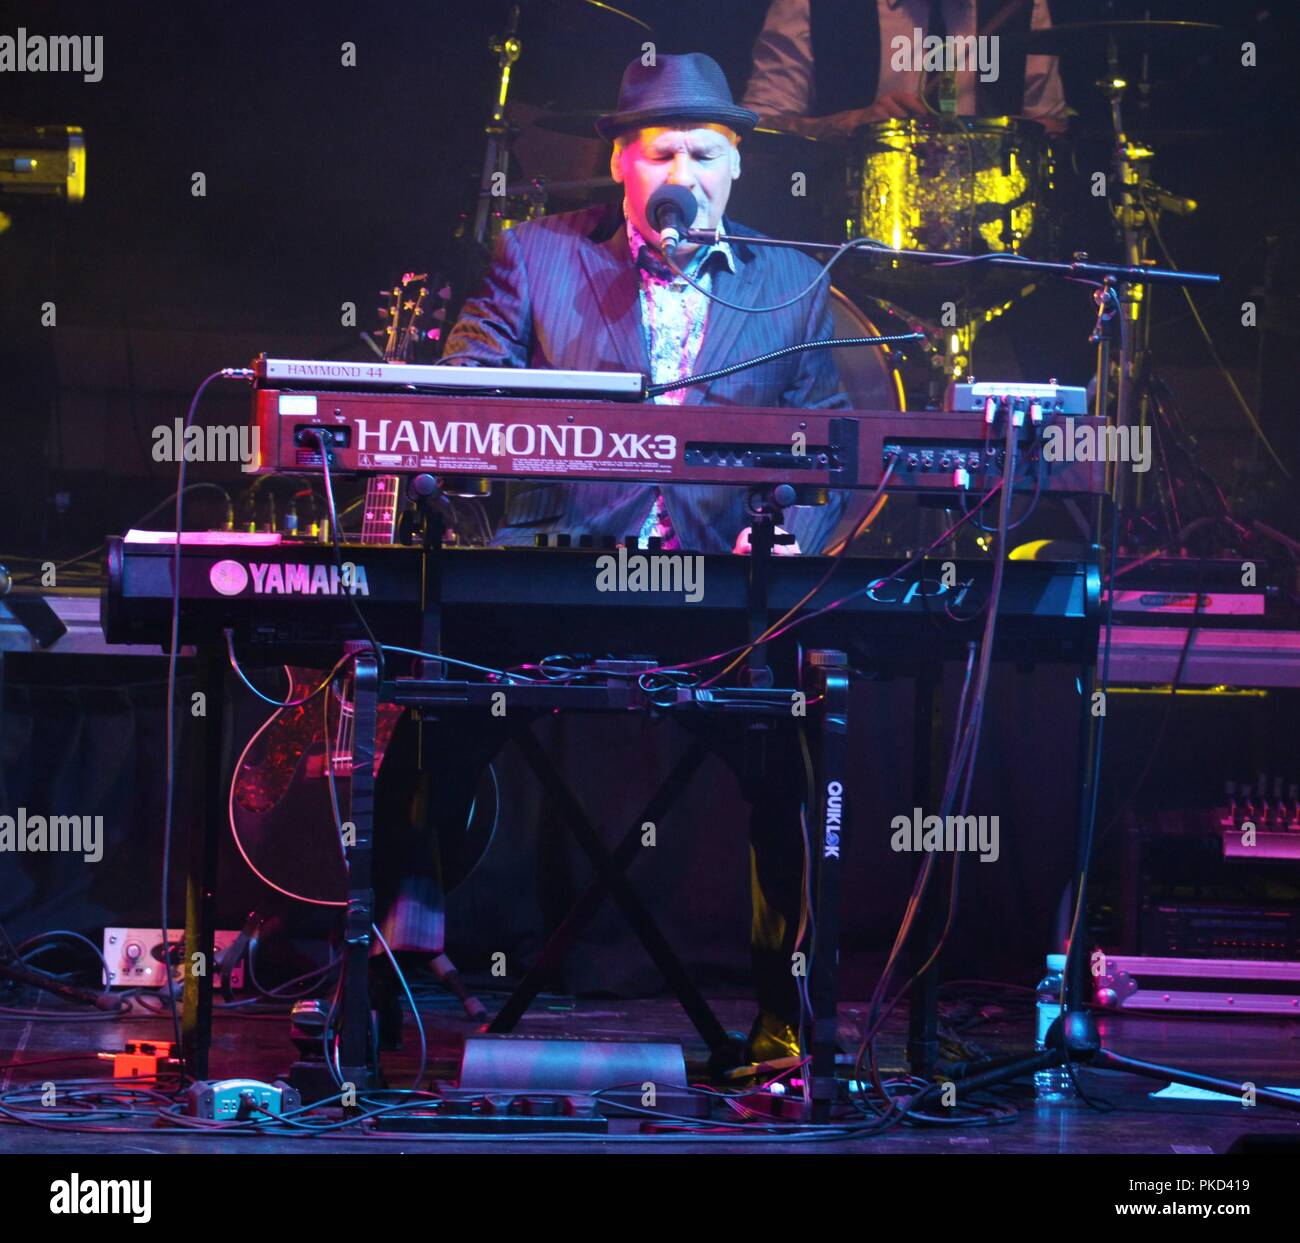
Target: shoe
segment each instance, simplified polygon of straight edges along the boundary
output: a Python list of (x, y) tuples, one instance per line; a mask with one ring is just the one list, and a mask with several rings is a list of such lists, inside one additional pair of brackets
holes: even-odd
[(771, 1062), (789, 1058), (798, 1059), (802, 1056), (797, 1029), (770, 1012), (760, 1011), (751, 1028), (746, 1045), (746, 1056), (751, 1063)]

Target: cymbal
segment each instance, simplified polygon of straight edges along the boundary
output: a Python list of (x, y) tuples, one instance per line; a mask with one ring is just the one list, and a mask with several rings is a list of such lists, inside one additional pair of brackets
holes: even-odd
[(1206, 42), (1225, 33), (1223, 26), (1202, 22), (1158, 20), (1121, 20), (1072, 23), (1002, 36), (1023, 45), (1028, 54), (1059, 55), (1088, 52), (1105, 54), (1108, 43), (1113, 42), (1123, 52), (1146, 52), (1170, 49), (1185, 52), (1189, 43)]
[[(777, 154), (783, 151), (808, 151), (810, 144), (816, 145), (817, 139), (808, 136), (760, 125), (743, 138), (742, 148), (747, 152), (756, 151), (765, 155)], [(583, 138), (598, 139), (595, 129), (595, 122), (599, 117), (608, 113), (611, 109), (581, 110), (543, 113), (535, 122), (538, 127), (550, 131)]]
[(618, 0), (618, 4), (599, 0), (520, 0), (518, 35), (521, 51), (512, 78), (512, 98), (524, 100), (551, 110), (590, 108), (618, 97), (622, 72), (629, 62), (643, 55), (645, 44), (655, 36), (651, 24), (628, 10), (639, 5), (641, 0)]
[(819, 140), (812, 136), (800, 134), (761, 124), (753, 129), (743, 140), (745, 147), (765, 155), (787, 152), (806, 151), (817, 145)]
[[(653, 28), (639, 17), (603, 0), (519, 0), (521, 35), (524, 40), (543, 32), (550, 34), (563, 32), (566, 38), (577, 35), (584, 44), (620, 43), (630, 38), (639, 38), (653, 34)], [(531, 50), (525, 42), (524, 55)]]
[(598, 177), (568, 180), (551, 180), (543, 176), (508, 184), (505, 190), (507, 196), (527, 196), (535, 191), (568, 199), (577, 198), (584, 198), (595, 192), (611, 188), (617, 184), (611, 177)]

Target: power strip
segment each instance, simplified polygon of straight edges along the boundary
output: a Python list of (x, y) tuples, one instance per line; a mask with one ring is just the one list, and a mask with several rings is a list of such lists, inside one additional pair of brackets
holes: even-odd
[[(165, 988), (163, 969), (164, 956), (161, 930), (156, 928), (132, 928), (110, 927), (104, 929), (103, 954), (109, 970), (105, 985), (110, 987), (151, 988)], [(216, 931), (214, 939), (216, 956), (218, 960), (240, 935), (235, 931)], [(231, 972), (231, 987), (239, 991), (244, 985), (244, 970), (242, 960)], [(168, 929), (172, 947), (183, 947), (183, 931)], [(182, 966), (178, 961), (173, 968), (173, 981), (177, 986), (183, 982)], [(214, 984), (219, 987), (223, 982), (213, 963)]]

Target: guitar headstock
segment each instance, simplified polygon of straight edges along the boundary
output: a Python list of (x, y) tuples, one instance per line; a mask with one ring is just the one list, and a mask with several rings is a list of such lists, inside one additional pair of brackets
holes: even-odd
[[(430, 282), (427, 273), (406, 272), (385, 294), (387, 305), (378, 309), (383, 325), (374, 335), (382, 340), (384, 363), (433, 362), (441, 352), (442, 338), (451, 291), (450, 283), (440, 275)], [(397, 476), (370, 476), (367, 482), (360, 539), (364, 544), (392, 544), (397, 537), (401, 506), (401, 479)]]
[(382, 340), (385, 363), (402, 363), (414, 361), (432, 361), (440, 353), (447, 311), (452, 292), (449, 282), (439, 274), (429, 283), (428, 273), (406, 272), (385, 294), (387, 305), (378, 309), (382, 326), (374, 335)]

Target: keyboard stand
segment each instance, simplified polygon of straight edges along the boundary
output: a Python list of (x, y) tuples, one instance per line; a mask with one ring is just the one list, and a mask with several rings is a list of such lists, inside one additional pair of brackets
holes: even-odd
[[(614, 900), (709, 1049), (711, 1067), (721, 1070), (739, 1064), (743, 1052), (723, 1028), (631, 884), (626, 871), (641, 852), (641, 826), (647, 821), (658, 824), (686, 789), (709, 748), (696, 740), (679, 760), (616, 846), (609, 849), (529, 728), (533, 720), (555, 711), (621, 712), (651, 709), (649, 699), (630, 699), (627, 681), (613, 678), (603, 685), (509, 685), (400, 677), (383, 687), (383, 700), (435, 712), (488, 712), (494, 695), (506, 691), (512, 715), (520, 712), (520, 727), (511, 735), (596, 873), (488, 1028), (497, 1034), (512, 1031), (607, 896)], [(842, 846), (849, 820), (846, 757), (849, 675), (842, 652), (810, 651), (804, 693), (819, 731), (812, 836), (817, 952), (810, 955), (812, 1092), (814, 1121), (827, 1121), (834, 1100)], [(750, 721), (790, 717), (794, 690), (783, 688), (724, 688), (704, 691), (681, 689), (678, 702), (660, 711)]]

